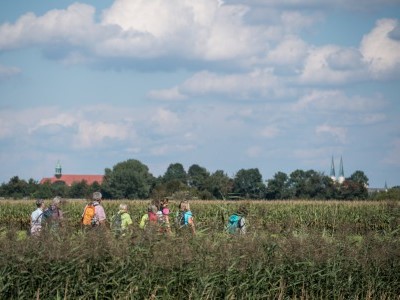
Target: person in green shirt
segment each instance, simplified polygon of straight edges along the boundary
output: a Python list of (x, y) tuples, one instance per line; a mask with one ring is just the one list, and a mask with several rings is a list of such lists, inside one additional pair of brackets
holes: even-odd
[(117, 237), (122, 236), (126, 236), (132, 226), (131, 226), (133, 223), (130, 215), (128, 212), (128, 208), (127, 204), (120, 204), (119, 209), (119, 211), (112, 217), (111, 224), (112, 229)]

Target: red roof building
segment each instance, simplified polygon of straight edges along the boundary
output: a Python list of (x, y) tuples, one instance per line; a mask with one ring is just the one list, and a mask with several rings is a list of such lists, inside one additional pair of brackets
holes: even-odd
[(50, 178), (42, 178), (39, 184), (43, 184), (47, 182), (51, 183), (60, 182), (64, 182), (67, 186), (71, 186), (74, 182), (78, 183), (82, 181), (86, 181), (87, 184), (90, 185), (96, 182), (100, 185), (103, 181), (104, 176), (102, 175), (69, 175), (63, 174), (59, 177), (54, 176)]
[(70, 175), (62, 174), (62, 170), (60, 162), (58, 162), (55, 169), (55, 174), (53, 177), (49, 178), (42, 178), (39, 184), (43, 184), (47, 182), (51, 183), (62, 182), (66, 184), (67, 186), (71, 186), (74, 183), (78, 183), (84, 181), (89, 185), (94, 184), (92, 183), (96, 182), (100, 185), (103, 181), (104, 177), (103, 175), (75, 175), (77, 174)]

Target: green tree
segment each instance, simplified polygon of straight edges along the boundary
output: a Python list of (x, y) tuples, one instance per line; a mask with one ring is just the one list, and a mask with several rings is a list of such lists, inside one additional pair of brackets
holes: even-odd
[(240, 194), (245, 196), (246, 198), (255, 199), (259, 199), (264, 198), (265, 194), (265, 185), (262, 180), (262, 176), (257, 167), (251, 169), (242, 169), (237, 172), (233, 181), (233, 191)]
[(324, 199), (338, 199), (338, 191), (337, 186), (333, 180), (328, 176), (323, 176), (322, 178), (322, 182), (324, 189)]
[(387, 192), (383, 192), (379, 193), (380, 199), (378, 196), (378, 199), (385, 200), (395, 200), (399, 201), (400, 199), (400, 187), (398, 186), (397, 186), (390, 188)]
[(358, 170), (354, 172), (348, 179), (358, 183), (367, 187), (369, 183), (369, 179), (368, 178), (363, 171)]
[(148, 198), (156, 180), (149, 171), (148, 167), (137, 160), (129, 159), (129, 160), (116, 164), (111, 171), (108, 167), (105, 171), (105, 175), (102, 188), (112, 199), (144, 199)]
[(302, 170), (297, 169), (290, 174), (288, 183), (290, 195), (293, 198), (302, 198), (306, 197), (306, 183), (307, 177), (306, 173)]
[(279, 172), (275, 174), (273, 178), (267, 181), (266, 196), (267, 199), (287, 199), (289, 196), (288, 184), (288, 180), (289, 178), (287, 174), (282, 172)]
[(10, 197), (16, 199), (20, 199), (25, 197), (29, 197), (29, 189), (28, 184), (25, 180), (21, 180), (18, 176), (14, 176), (9, 180), (8, 184), (5, 185), (5, 193), (7, 197)]
[(86, 196), (90, 197), (93, 193), (97, 191), (101, 191), (101, 185), (96, 181), (92, 183), (89, 187), (89, 192), (88, 190), (89, 194)]
[(68, 196), (70, 187), (69, 187), (65, 184), (66, 183), (62, 181), (58, 182), (59, 181), (55, 182), (51, 185), (52, 195), (53, 193), (52, 197), (59, 196), (64, 197)]
[(48, 181), (44, 183), (39, 185), (37, 190), (34, 193), (34, 198), (39, 199), (49, 199), (53, 197), (53, 195), (52, 184)]
[(68, 194), (70, 198), (79, 199), (85, 198), (88, 196), (89, 192), (89, 187), (86, 181), (84, 180), (83, 180), (79, 182), (73, 182), (70, 188), (69, 187), (69, 192)]
[(213, 198), (218, 199), (226, 199), (228, 194), (232, 192), (233, 188), (233, 181), (229, 176), (225, 174), (223, 170), (217, 170), (209, 176), (207, 181), (206, 184), (206, 188), (211, 194)]
[(339, 187), (339, 189), (338, 198), (344, 200), (352, 200), (363, 199), (367, 199), (368, 195), (368, 193), (367, 189), (364, 185), (349, 179), (346, 179)]
[(188, 182), (190, 187), (195, 188), (199, 191), (204, 191), (206, 188), (207, 181), (210, 175), (210, 173), (206, 170), (207, 169), (196, 164), (194, 164), (188, 168)]
[(309, 170), (305, 172), (305, 189), (303, 195), (304, 193), (305, 198), (312, 199), (325, 199), (326, 189), (325, 183), (324, 176), (322, 173), (314, 171), (315, 170)]
[(178, 181), (182, 183), (186, 186), (187, 184), (187, 174), (182, 164), (178, 163), (174, 163), (169, 165), (163, 177), (163, 182), (166, 183), (170, 181)]

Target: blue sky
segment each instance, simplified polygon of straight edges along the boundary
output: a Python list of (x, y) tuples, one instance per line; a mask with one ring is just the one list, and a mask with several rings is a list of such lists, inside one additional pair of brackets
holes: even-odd
[(320, 171), (329, 174), (332, 155), (338, 171), (340, 157), (343, 157), (345, 177), (358, 170), (364, 171), (372, 187), (400, 185), (400, 2), (396, 0), (367, 0), (362, 2), (354, 0), (226, 0), (172, 0), (30, 1), (1, 1), (0, 25), (0, 182), (6, 182), (17, 174), (20, 178), (37, 180), (53, 175), (56, 163), (60, 159), (65, 174), (103, 174), (104, 169), (131, 158), (141, 160), (154, 176), (163, 175), (169, 164), (179, 162), (187, 169), (193, 164), (199, 164), (211, 172), (222, 169), (232, 178), (239, 169), (259, 168), (264, 180), (270, 179), (279, 171), (289, 174), (296, 169)]

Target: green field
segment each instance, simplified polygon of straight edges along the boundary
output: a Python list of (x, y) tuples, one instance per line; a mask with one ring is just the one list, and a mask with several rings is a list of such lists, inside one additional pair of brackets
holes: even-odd
[[(57, 233), (48, 233), (39, 238), (25, 237), (24, 232), (29, 222), (29, 215), (34, 209), (34, 201), (0, 201), (0, 299), (317, 299), (400, 299), (400, 202), (271, 201), (246, 202), (249, 208), (248, 235), (231, 237), (223, 232), (229, 215), (238, 208), (241, 202), (191, 201), (191, 209), (195, 217), (197, 233), (193, 238), (190, 234), (177, 234), (167, 237), (156, 234), (144, 234), (138, 227), (139, 220), (145, 211), (147, 201), (103, 201), (108, 218), (115, 212), (121, 202), (128, 203), (134, 224), (133, 238), (115, 239), (109, 230), (85, 233), (80, 230), (79, 221), (85, 201), (67, 201), (63, 208), (67, 220), (65, 226)], [(176, 205), (172, 201), (171, 209), (176, 211)]]

